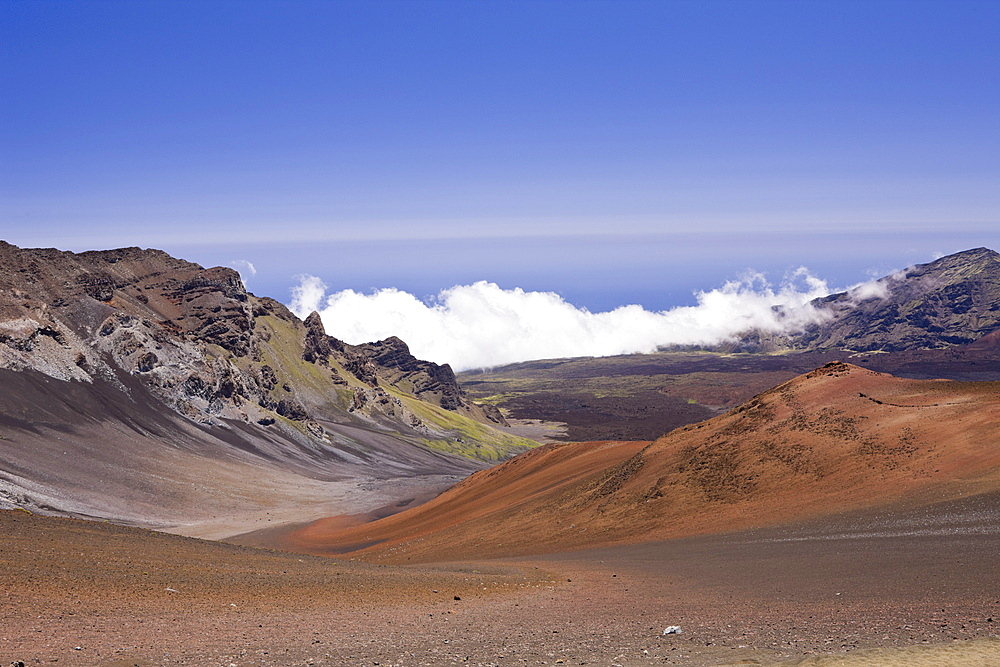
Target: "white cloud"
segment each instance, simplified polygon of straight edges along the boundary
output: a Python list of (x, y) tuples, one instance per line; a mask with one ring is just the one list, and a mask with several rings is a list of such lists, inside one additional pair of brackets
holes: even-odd
[(853, 285), (846, 290), (849, 298), (849, 304), (853, 306), (863, 301), (871, 299), (883, 299), (887, 298), (892, 290), (895, 283), (902, 281), (905, 277), (908, 269), (900, 269), (893, 272), (886, 276)]
[(889, 287), (888, 280), (873, 280), (854, 285), (847, 290), (848, 295), (853, 305), (872, 298), (883, 299), (889, 295)]
[(320, 308), (320, 302), (326, 291), (326, 286), (318, 277), (306, 275), (298, 276), (300, 284), (292, 289), (292, 301), (288, 308), (303, 317)]
[(258, 273), (255, 267), (250, 261), (241, 259), (230, 262), (230, 266), (236, 269), (239, 273), (242, 281), (245, 285), (249, 278), (254, 276)]
[(533, 359), (578, 356), (598, 356), (653, 351), (661, 345), (710, 344), (728, 340), (752, 327), (775, 332), (795, 330), (824, 317), (809, 304), (810, 300), (830, 293), (828, 285), (802, 268), (789, 275), (779, 288), (772, 287), (761, 274), (751, 274), (709, 292), (696, 292), (697, 305), (653, 313), (635, 304), (597, 313), (573, 305), (555, 293), (505, 289), (486, 281), (446, 288), (428, 303), (393, 287), (366, 294), (347, 289), (325, 296), (326, 286), (315, 276), (303, 276), (294, 291), (290, 308), (302, 318), (318, 309), (328, 333), (354, 345), (396, 335), (408, 343), (414, 356), (451, 365), (457, 370), (487, 367)]

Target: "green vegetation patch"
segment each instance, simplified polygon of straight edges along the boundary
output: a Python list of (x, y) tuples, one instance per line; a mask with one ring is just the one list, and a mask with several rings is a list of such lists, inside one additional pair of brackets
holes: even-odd
[(510, 451), (487, 444), (476, 442), (470, 442), (442, 439), (435, 440), (423, 438), (422, 443), (430, 449), (451, 454), (456, 454), (470, 459), (489, 462), (499, 462), (512, 456)]
[(398, 397), (407, 409), (415, 415), (427, 426), (439, 431), (443, 437), (423, 439), (424, 444), (433, 449), (461, 455), (472, 459), (492, 462), (506, 459), (540, 444), (536, 441), (508, 433), (455, 412), (447, 410), (386, 387), (388, 392)]

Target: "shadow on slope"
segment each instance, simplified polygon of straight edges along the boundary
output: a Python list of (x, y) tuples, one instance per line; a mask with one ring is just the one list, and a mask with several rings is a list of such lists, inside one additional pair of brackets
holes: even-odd
[(107, 519), (126, 524), (150, 526), (201, 536), (220, 537), (283, 521), (298, 521), (344, 511), (358, 511), (445, 487), (484, 465), (417, 447), (380, 431), (329, 424), (340, 440), (337, 446), (308, 445), (277, 430), (266, 430), (235, 421), (210, 426), (185, 420), (168, 409), (141, 384), (124, 375), (120, 388), (100, 379), (90, 383), (59, 380), (38, 372), (0, 370), (0, 447), (3, 453), (3, 468), (0, 472), (0, 508), (22, 507), (39, 511)]

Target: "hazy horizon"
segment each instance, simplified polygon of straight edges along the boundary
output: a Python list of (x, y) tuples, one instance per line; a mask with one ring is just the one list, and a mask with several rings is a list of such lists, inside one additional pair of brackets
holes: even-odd
[(399, 290), (428, 305), (455, 288), (490, 282), (503, 292), (552, 293), (576, 310), (603, 313), (634, 304), (653, 314), (698, 305), (698, 293), (718, 290), (750, 273), (761, 273), (776, 290), (800, 266), (835, 290), (978, 245), (1000, 249), (1000, 91), (992, 84), (1000, 70), (1000, 4), (983, 2), (645, 2), (359, 2), (148, 2), (0, 2), (0, 237), (23, 247), (52, 246), (74, 251), (136, 245), (157, 248), (201, 264), (241, 267), (250, 291), (289, 303), (301, 276), (316, 276), (332, 293)]

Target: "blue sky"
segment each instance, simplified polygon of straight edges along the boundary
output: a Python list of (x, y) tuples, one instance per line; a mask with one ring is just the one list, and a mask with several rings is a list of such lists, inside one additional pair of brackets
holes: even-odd
[(398, 287), (422, 298), (454, 285), (489, 279), (507, 288), (556, 291), (574, 304), (601, 311), (632, 302), (656, 310), (693, 302), (693, 289), (712, 289), (750, 267), (775, 277), (803, 264), (837, 287), (968, 247), (1000, 245), (1000, 2), (584, 2), (90, 2), (0, 1), (0, 237), (19, 245), (79, 250), (129, 245), (154, 246), (207, 265), (253, 262), (250, 290), (286, 301), (299, 273), (320, 276), (330, 290)]

